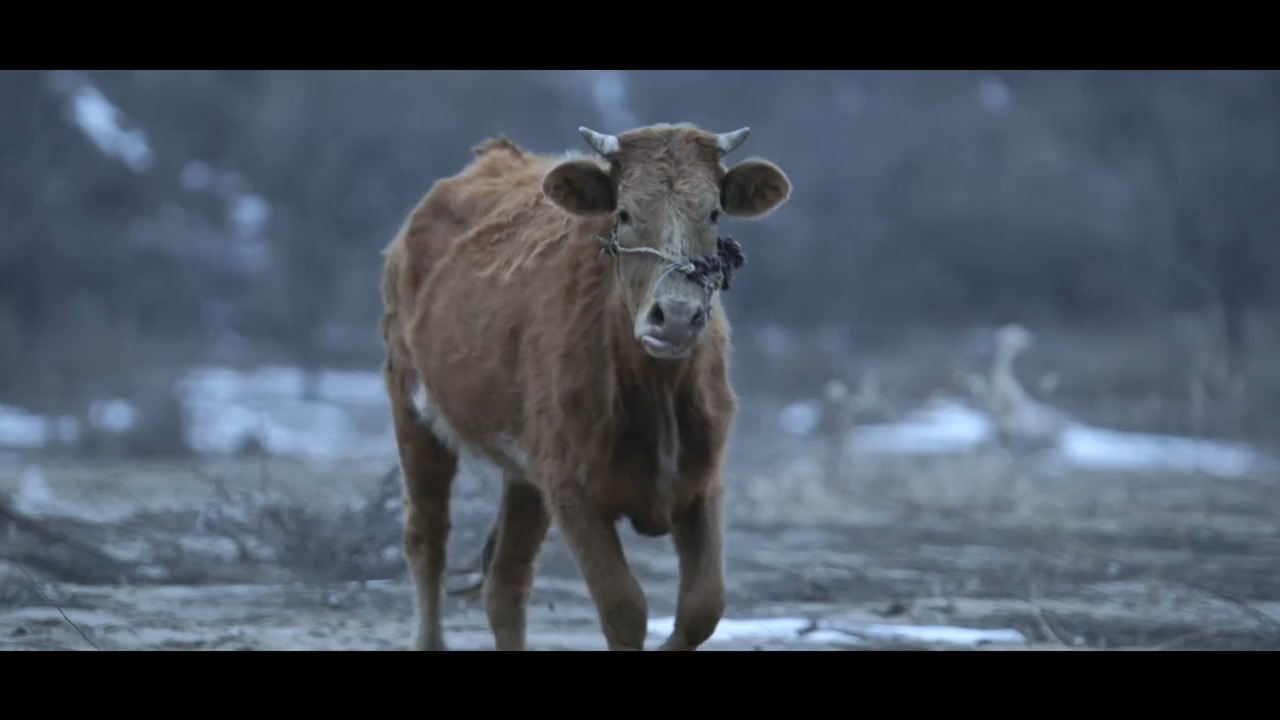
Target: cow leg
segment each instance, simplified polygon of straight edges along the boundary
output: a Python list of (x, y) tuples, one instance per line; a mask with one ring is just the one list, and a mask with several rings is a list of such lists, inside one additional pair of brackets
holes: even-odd
[(722, 494), (717, 490), (702, 496), (676, 515), (672, 535), (678, 557), (680, 574), (677, 608), (673, 632), (658, 649), (664, 650), (695, 650), (712, 635), (724, 613), (726, 603), (724, 583), (721, 514)]
[(404, 548), (415, 590), (416, 610), (416, 633), (411, 647), (415, 650), (445, 650), (441, 617), (443, 576), (446, 564), (446, 546), (450, 529), (450, 495), (458, 464), (457, 455), (446, 447), (421, 421), (408, 396), (395, 390), (406, 385), (397, 382), (388, 369), (388, 381), (396, 438), (405, 488)]
[(587, 497), (585, 490), (574, 480), (557, 479), (551, 486), (551, 507), (557, 526), (574, 558), (597, 610), (598, 616), (609, 650), (642, 650), (647, 633), (648, 609), (643, 591), (628, 566), (616, 527), (606, 513)]
[(484, 583), (484, 593), (487, 617), (495, 639), (495, 650), (525, 650), (527, 602), (532, 587), (536, 558), (550, 526), (550, 518), (546, 510), (540, 490), (519, 476), (508, 473), (504, 483), (502, 502), (495, 528), (496, 538)]

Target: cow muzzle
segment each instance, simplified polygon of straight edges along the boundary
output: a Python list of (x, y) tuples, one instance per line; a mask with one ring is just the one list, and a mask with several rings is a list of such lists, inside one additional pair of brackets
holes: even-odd
[(688, 357), (701, 337), (707, 324), (709, 310), (705, 305), (685, 299), (674, 298), (655, 300), (637, 325), (636, 337), (648, 354), (656, 359), (678, 359)]

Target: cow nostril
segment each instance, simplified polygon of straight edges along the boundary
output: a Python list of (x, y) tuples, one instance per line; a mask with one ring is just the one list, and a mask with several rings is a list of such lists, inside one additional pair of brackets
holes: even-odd
[(663, 327), (665, 320), (665, 316), (661, 307), (656, 302), (651, 308), (648, 314), (648, 319), (650, 323), (656, 327)]
[(706, 314), (703, 308), (698, 308), (693, 315), (690, 321), (691, 326), (695, 329), (701, 328), (706, 323)]

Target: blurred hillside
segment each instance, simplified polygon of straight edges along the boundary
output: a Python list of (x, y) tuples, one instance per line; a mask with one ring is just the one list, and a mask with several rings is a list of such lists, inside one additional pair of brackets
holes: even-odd
[[(1280, 272), (1280, 74), (1273, 72), (512, 71), (116, 71), (62, 72), (0, 72), (0, 309), (0, 404), (44, 417), (77, 416), (106, 433), (113, 425), (136, 427), (126, 451), (141, 454), (182, 452), (184, 419), (172, 383), (191, 366), (274, 364), (304, 367), (304, 396), (319, 397), (323, 368), (376, 370), (382, 353), (378, 336), (380, 251), (433, 180), (459, 170), (477, 141), (500, 132), (537, 151), (582, 148), (578, 125), (615, 133), (643, 123), (690, 121), (717, 131), (752, 127), (742, 158), (759, 154), (780, 163), (796, 185), (791, 202), (764, 223), (732, 223), (749, 263), (727, 298), (739, 334), (742, 386), (808, 393), (852, 359), (924, 329), (941, 333), (1017, 320), (1032, 327), (1116, 337), (1193, 335), (1221, 352), (1228, 379), (1277, 325), (1280, 295), (1267, 280)], [(806, 336), (832, 361), (809, 374), (771, 363), (772, 346)], [(91, 451), (94, 436), (62, 432), (51, 419), (50, 436)], [(1170, 354), (1150, 346), (1134, 364), (1141, 376)], [(1264, 391), (1251, 399), (1268, 407), (1280, 400)]]

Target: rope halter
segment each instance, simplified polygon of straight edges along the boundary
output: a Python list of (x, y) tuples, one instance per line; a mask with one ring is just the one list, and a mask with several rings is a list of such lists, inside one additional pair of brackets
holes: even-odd
[(667, 262), (658, 282), (672, 272), (679, 271), (692, 281), (701, 284), (704, 290), (704, 302), (709, 302), (712, 294), (717, 288), (725, 292), (729, 289), (733, 273), (745, 266), (745, 259), (740, 244), (730, 237), (717, 237), (717, 251), (692, 258), (681, 258), (667, 252), (647, 247), (623, 247), (617, 243), (618, 226), (616, 222), (608, 238), (597, 238), (602, 244), (600, 255), (602, 261), (606, 256), (618, 257), (620, 253), (651, 254)]

